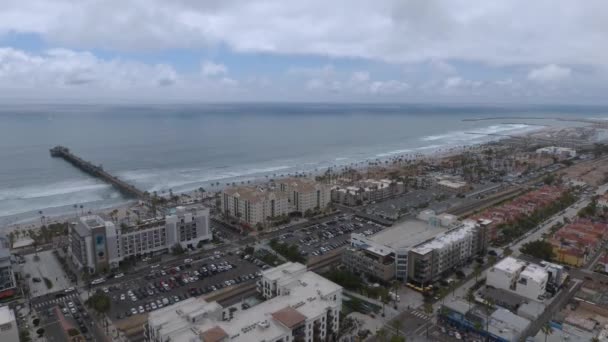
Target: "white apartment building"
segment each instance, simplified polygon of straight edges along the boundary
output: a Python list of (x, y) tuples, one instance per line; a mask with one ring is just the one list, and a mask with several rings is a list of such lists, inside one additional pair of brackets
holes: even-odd
[(284, 215), (288, 215), (290, 211), (289, 198), (286, 193), (258, 187), (240, 186), (225, 189), (221, 196), (221, 211), (226, 215), (237, 218), (242, 222), (246, 223), (252, 226), (259, 224), (266, 224), (269, 218), (278, 217)]
[(280, 190), (288, 195), (288, 198), (291, 212), (298, 212), (302, 214), (323, 210), (328, 206), (331, 201), (331, 189), (328, 185), (304, 178), (289, 178), (278, 181), (278, 185)]
[(19, 335), (18, 328), (15, 316), (14, 311), (7, 306), (2, 306), (0, 309), (0, 341), (5, 342), (19, 342)]
[(339, 187), (333, 187), (331, 190), (331, 197), (332, 201), (343, 204), (353, 206), (369, 202), (381, 200), (392, 196), (400, 194), (405, 192), (406, 188), (404, 182), (398, 182), (387, 179), (376, 180), (372, 179), (369, 179), (358, 182), (355, 186)]
[(113, 222), (107, 221), (96, 215), (92, 215), (80, 217), (78, 223), (71, 225), (69, 251), (74, 262), (82, 269), (86, 269), (92, 273), (98, 270), (118, 267), (120, 261), (133, 256), (153, 255), (166, 252), (175, 245), (180, 244), (183, 248), (196, 247), (200, 241), (211, 241), (212, 235), (209, 224), (209, 210), (205, 209), (194, 211), (188, 211), (182, 207), (177, 207), (174, 213), (161, 218), (155, 218), (141, 221), (135, 224), (121, 224), (117, 226)]
[(565, 159), (572, 158), (576, 157), (576, 150), (571, 148), (552, 146), (548, 146), (550, 147), (545, 147), (537, 149), (535, 153), (542, 155), (548, 155), (557, 157), (560, 159)]
[(512, 257), (507, 257), (499, 262), (487, 271), (486, 285), (512, 292), (526, 298), (538, 301), (540, 296), (544, 295), (546, 291), (546, 287), (549, 280), (549, 273), (545, 267), (534, 264), (530, 264), (524, 261), (516, 259)]
[(483, 234), (483, 228), (474, 221), (466, 220), (457, 227), (444, 232), (433, 238), (416, 246), (410, 251), (408, 259), (409, 279), (421, 284), (429, 284), (437, 280), (443, 275), (457, 267), (464, 265), (485, 248), (485, 234)]
[(150, 313), (145, 333), (146, 341), (157, 342), (179, 341), (228, 342), (250, 342), (254, 341), (281, 342), (302, 341), (302, 342), (331, 340), (339, 330), (339, 313), (342, 302), (342, 287), (312, 272), (308, 272), (304, 265), (288, 263), (264, 272), (260, 284), (276, 284), (276, 295), (270, 296), (267, 300), (244, 311), (240, 310), (240, 305), (230, 308), (224, 308), (216, 302), (207, 302), (199, 297), (186, 300)]

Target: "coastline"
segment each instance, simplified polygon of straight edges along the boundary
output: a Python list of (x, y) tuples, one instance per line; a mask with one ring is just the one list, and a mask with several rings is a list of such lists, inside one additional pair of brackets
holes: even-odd
[[(272, 179), (302, 174), (313, 177), (323, 174), (329, 168), (333, 169), (350, 168), (362, 172), (375, 168), (386, 163), (401, 159), (421, 161), (438, 160), (452, 157), (467, 151), (475, 150), (489, 143), (503, 143), (509, 141), (509, 137), (498, 138), (475, 142), (468, 144), (461, 144), (448, 147), (430, 148), (419, 149), (418, 152), (408, 149), (402, 150), (400, 154), (395, 153), (384, 156), (369, 157), (356, 162), (346, 163), (336, 163), (323, 169), (318, 168), (286, 173), (274, 177), (267, 173), (262, 173), (251, 176), (246, 176), (234, 181), (217, 181), (213, 187), (204, 187), (207, 193), (218, 193), (227, 186), (238, 185), (256, 185), (263, 184)], [(29, 219), (25, 219), (13, 224), (5, 224), (1, 227), (2, 231), (7, 234), (12, 231), (19, 230), (39, 229), (43, 224), (40, 216), (34, 216)], [(115, 210), (122, 211), (138, 206), (137, 200), (124, 199), (125, 202), (98, 209), (90, 209), (85, 212), (107, 216)], [(558, 129), (550, 127), (530, 125), (530, 129), (520, 132), (514, 132), (509, 136), (527, 136), (537, 134), (545, 134)], [(45, 216), (44, 223), (62, 223), (81, 215), (72, 212)], [(174, 192), (181, 197), (199, 198), (201, 193), (196, 189)], [(428, 153), (423, 149), (429, 149)], [(336, 162), (340, 161), (337, 157)]]

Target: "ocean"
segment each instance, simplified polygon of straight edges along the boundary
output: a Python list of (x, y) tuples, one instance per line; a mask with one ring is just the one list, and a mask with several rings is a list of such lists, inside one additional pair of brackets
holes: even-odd
[[(203, 187), (208, 190), (219, 189), (214, 185), (275, 177), (295, 172), (323, 170), (330, 166), (362, 165), (371, 160), (424, 153), (492, 140), (500, 137), (466, 134), (472, 132), (495, 134), (517, 134), (542, 128), (537, 125), (566, 126), (574, 123), (539, 118), (575, 117), (586, 118), (608, 118), (608, 107), (560, 106), (418, 105), (380, 104), (274, 104), (113, 105), (7, 105), (0, 109), (0, 226), (28, 221), (41, 215), (56, 215), (75, 212), (74, 205), (92, 210), (114, 206), (128, 201), (112, 187), (83, 173), (61, 159), (49, 157), (49, 148), (64, 144), (75, 153), (145, 190), (178, 193)], [(494, 120), (466, 121), (462, 119), (500, 117)]]

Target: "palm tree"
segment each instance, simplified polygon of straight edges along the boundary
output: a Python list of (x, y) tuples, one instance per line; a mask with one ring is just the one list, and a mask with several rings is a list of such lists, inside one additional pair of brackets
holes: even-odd
[(469, 290), (466, 295), (465, 298), (465, 299), (469, 304), (469, 310), (470, 310), (472, 306), (475, 302), (475, 296), (473, 291)]
[(377, 331), (376, 335), (381, 342), (384, 342), (386, 339), (386, 331), (383, 329), (381, 329)]
[[(432, 304), (427, 302), (427, 303), (424, 304), (424, 312), (428, 315), (430, 316), (433, 315), (433, 308)], [(427, 325), (426, 330), (426, 337), (428, 341), (429, 330), (429, 326), (431, 325)]]
[(550, 323), (551, 322), (547, 322), (541, 327), (541, 331), (545, 334), (545, 342), (547, 341), (548, 335), (550, 335), (553, 333), (553, 329)]
[(493, 299), (489, 298), (485, 300), (484, 304), (485, 308), (486, 328), (487, 336), (486, 334), (486, 339), (488, 342), (490, 336), (488, 331), (489, 327), (490, 316), (492, 312), (493, 312), (495, 307), (494, 304), (495, 304)]
[(474, 269), (475, 283), (479, 282), (478, 281), (478, 278), (481, 273), (482, 269), (481, 265), (477, 264), (476, 265)]

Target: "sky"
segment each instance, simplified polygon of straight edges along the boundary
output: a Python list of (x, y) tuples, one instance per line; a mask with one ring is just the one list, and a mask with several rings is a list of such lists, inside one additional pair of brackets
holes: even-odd
[(604, 0), (520, 0), (498, 1), (476, 0), (308, 0), (304, 1), (266, 0), (105, 0), (0, 0), (0, 101), (164, 102), (301, 101), (326, 102), (454, 102), (606, 104), (608, 85), (608, 2)]

